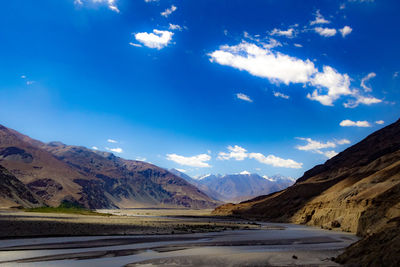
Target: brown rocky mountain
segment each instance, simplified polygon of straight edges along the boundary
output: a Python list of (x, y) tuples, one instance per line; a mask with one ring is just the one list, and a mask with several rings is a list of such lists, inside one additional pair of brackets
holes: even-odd
[(43, 203), (39, 197), (38, 197), (32, 192), (19, 180), (9, 172), (5, 168), (0, 165), (0, 208), (6, 208), (22, 206), (27, 207), (35, 207), (43, 205)]
[(184, 180), (163, 169), (149, 163), (127, 160), (117, 157), (110, 153), (94, 151), (83, 147), (69, 146), (56, 142), (46, 144), (32, 139), (13, 130), (0, 125), (0, 164), (6, 168), (46, 204), (52, 206), (56, 206), (65, 200), (78, 203), (91, 208), (136, 207), (162, 206), (171, 207), (204, 208), (215, 207), (217, 203), (195, 187)]
[[(282, 191), (250, 200), (236, 205), (229, 204), (218, 207), (214, 212), (214, 214), (248, 217), (277, 222), (289, 222), (319, 226), (326, 228), (334, 228), (355, 233), (359, 236), (380, 239), (392, 222), (397, 221), (400, 214), (400, 120), (370, 135), (365, 139), (342, 152), (325, 163), (317, 166), (308, 171), (292, 186)], [(352, 246), (349, 250), (362, 250), (368, 242), (364, 243), (358, 246)], [(345, 264), (349, 259), (343, 255), (341, 261)], [(396, 243), (400, 245), (398, 237)], [(346, 255), (355, 255), (350, 253)]]

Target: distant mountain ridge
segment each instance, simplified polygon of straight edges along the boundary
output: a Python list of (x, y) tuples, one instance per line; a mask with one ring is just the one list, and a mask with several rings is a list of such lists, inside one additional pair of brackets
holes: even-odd
[(216, 175), (211, 174), (200, 177), (198, 179), (194, 179), (174, 169), (175, 173), (189, 182), (195, 185), (211, 197), (217, 200), (225, 202), (234, 202), (234, 203), (250, 199), (256, 196), (263, 195), (278, 191), (286, 188), (294, 183), (294, 179), (279, 175), (268, 177), (263, 177), (257, 174), (253, 173), (244, 172), (236, 174)]
[(89, 208), (112, 208), (161, 206), (170, 207), (203, 208), (215, 207), (217, 203), (200, 190), (183, 179), (163, 169), (151, 164), (139, 161), (127, 160), (117, 157), (111, 153), (96, 151), (83, 147), (66, 145), (60, 142), (51, 142), (46, 144), (21, 134), (16, 131), (0, 125), (0, 164), (25, 185), (37, 197), (44, 203), (51, 206), (56, 206), (63, 201), (77, 202)]

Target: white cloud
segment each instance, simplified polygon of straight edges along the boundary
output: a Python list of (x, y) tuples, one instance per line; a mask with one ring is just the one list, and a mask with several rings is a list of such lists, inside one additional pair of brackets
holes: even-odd
[(159, 50), (165, 47), (170, 43), (172, 39), (173, 33), (169, 31), (162, 31), (155, 29), (154, 29), (152, 33), (143, 32), (134, 34), (136, 40), (146, 46), (150, 48), (155, 48)]
[(350, 100), (343, 104), (345, 108), (354, 108), (358, 106), (359, 104), (363, 104), (368, 105), (380, 103), (382, 102), (382, 100), (371, 96), (364, 96), (360, 94), (357, 90), (354, 90), (353, 93), (354, 98), (355, 96), (355, 100)]
[(322, 36), (327, 37), (331, 37), (335, 35), (336, 35), (336, 29), (332, 28), (328, 28), (316, 27), (315, 29), (314, 27), (315, 32)]
[(332, 148), (336, 147), (336, 144), (332, 142), (328, 142), (324, 143), (319, 141), (312, 140), (311, 138), (302, 138), (300, 137), (296, 139), (302, 140), (307, 142), (307, 144), (303, 146), (298, 145), (297, 147), (296, 145), (296, 149), (306, 151), (314, 151), (327, 148)]
[(352, 28), (349, 26), (345, 26), (341, 29), (339, 29), (340, 33), (341, 33), (343, 38), (352, 32)]
[(250, 175), (251, 173), (245, 170), (241, 172), (238, 174), (245, 175)]
[(314, 65), (311, 61), (307, 60), (305, 61), (279, 53), (275, 53), (268, 48), (261, 47), (254, 44), (244, 41), (236, 46), (227, 46), (229, 45), (220, 46), (220, 49), (209, 54), (211, 62), (216, 62), (222, 65), (230, 66), (238, 69), (247, 71), (252, 75), (268, 79), (272, 82), (282, 82), (288, 85), (290, 83), (303, 83), (307, 82), (312, 74), (316, 72)]
[(143, 0), (147, 3), (153, 2), (157, 2), (160, 0)]
[(138, 157), (134, 160), (141, 161), (145, 161), (148, 160), (144, 157)]
[(284, 159), (277, 157), (273, 155), (264, 156), (263, 154), (259, 153), (248, 153), (246, 149), (237, 145), (233, 146), (228, 146), (229, 153), (223, 152), (218, 153), (218, 160), (225, 160), (234, 159), (238, 161), (241, 161), (247, 158), (255, 159), (261, 163), (277, 167), (294, 168), (301, 168), (303, 163), (298, 163), (293, 160), (289, 159)]
[(304, 87), (311, 85), (316, 88), (313, 92), (307, 94), (307, 98), (317, 101), (326, 106), (333, 106), (333, 102), (343, 96), (350, 96), (355, 99), (347, 102), (343, 105), (348, 108), (356, 107), (360, 104), (364, 104), (368, 105), (381, 102), (381, 100), (370, 96), (364, 96), (354, 89), (350, 89), (350, 77), (346, 74), (342, 74), (330, 66), (323, 66), (323, 71), (321, 72), (316, 68), (313, 62), (308, 59), (304, 60), (271, 50), (277, 45), (272, 41), (267, 44), (258, 42), (257, 44), (251, 43), (243, 40), (240, 44), (231, 46), (225, 45), (220, 46), (218, 50), (208, 54), (210, 61), (223, 65), (246, 71), (255, 76), (268, 79), (272, 83), (283, 83), (287, 85), (294, 83), (301, 83)]
[(168, 8), (164, 11), (160, 13), (160, 14), (166, 18), (170, 15), (175, 11), (177, 10), (177, 7), (173, 5), (169, 8)]
[(347, 139), (339, 139), (341, 140), (337, 140), (336, 143), (340, 145), (348, 144), (352, 143)]
[(394, 71), (393, 78), (397, 78), (399, 75), (399, 71), (396, 71), (395, 73)]
[(248, 102), (253, 102), (253, 100), (248, 96), (242, 93), (237, 93), (236, 96), (237, 98)]
[[(343, 95), (348, 95), (353, 94), (349, 87), (350, 85), (350, 77), (346, 74), (339, 74), (336, 70), (329, 66), (323, 66), (323, 72), (317, 73), (311, 81), (311, 84), (319, 88), (311, 94), (306, 95), (309, 99), (318, 101), (322, 104), (328, 106), (333, 106), (333, 102), (339, 98)], [(323, 88), (327, 88), (327, 94), (321, 94), (321, 91), (323, 91)]]
[(259, 153), (249, 153), (249, 158), (254, 159), (263, 164), (270, 165), (277, 167), (292, 168), (299, 169), (297, 168), (302, 168), (302, 163), (299, 163), (291, 159), (283, 159), (279, 157), (277, 157), (273, 155), (264, 156), (263, 154)]
[(182, 27), (180, 25), (174, 24), (169, 23), (169, 29), (172, 30), (177, 30), (182, 31)]
[(341, 4), (339, 8), (341, 9), (339, 10), (342, 10), (346, 8), (346, 6), (344, 2), (343, 4)]
[(322, 24), (329, 24), (330, 22), (331, 21), (327, 20), (321, 15), (320, 10), (317, 10), (316, 14), (315, 15), (315, 19), (309, 23), (311, 24), (309, 25)]
[(299, 48), (303, 47), (303, 45), (295, 43), (294, 46)]
[(105, 147), (105, 149), (116, 153), (123, 153), (123, 149), (121, 148), (111, 148)]
[(118, 13), (120, 12), (120, 11), (116, 5), (116, 0), (91, 0), (95, 3), (103, 3), (107, 4), (107, 5), (109, 9)]
[(286, 30), (282, 30), (275, 28), (274, 28), (270, 34), (274, 36), (284, 36), (290, 38), (294, 36), (295, 32), (296, 31), (292, 28), (290, 28)]
[(132, 42), (128, 43), (132, 46), (138, 47), (142, 47), (142, 45), (141, 44), (137, 44)]
[(380, 125), (384, 124), (384, 121), (382, 120), (377, 120), (379, 121), (375, 121), (375, 123)]
[(107, 142), (112, 143), (118, 143), (118, 141), (111, 139), (107, 139)]
[(77, 5), (83, 5), (83, 2), (80, 0), (74, 0), (74, 4)]
[(370, 73), (366, 76), (362, 78), (361, 83), (362, 84), (360, 84), (363, 89), (364, 87), (364, 91), (367, 92), (371, 92), (372, 90), (372, 88), (366, 85), (366, 81), (367, 82), (371, 79), (375, 77), (376, 77), (376, 73), (372, 72)]
[(173, 161), (181, 165), (203, 168), (204, 167), (212, 167), (206, 162), (211, 160), (211, 156), (207, 154), (200, 154), (195, 156), (189, 157), (187, 157), (175, 154), (167, 154), (167, 160)]
[(277, 92), (273, 91), (273, 95), (276, 97), (281, 98), (288, 99), (291, 97), (288, 95), (286, 95), (280, 92)]
[(248, 157), (247, 150), (242, 147), (241, 147), (237, 145), (233, 146), (229, 146), (227, 147), (229, 151), (228, 153), (224, 152), (220, 152), (218, 155), (218, 159), (221, 160), (227, 160), (232, 159), (232, 158), (236, 160), (241, 161)]
[(355, 126), (356, 127), (371, 127), (370, 123), (367, 121), (352, 121), (347, 119), (345, 120), (344, 120), (340, 122), (340, 126), (345, 127)]
[(188, 172), (184, 169), (176, 168), (175, 169), (180, 172), (184, 173)]
[(330, 150), (332, 151), (326, 151), (321, 153), (324, 155), (328, 158), (331, 158), (337, 155), (338, 153), (336, 151)]
[(98, 150), (98, 147), (94, 146), (92, 146), (93, 151), (94, 150)]
[(27, 78), (26, 75), (22, 75), (21, 77), (22, 79), (26, 79)]
[(27, 81), (26, 83), (27, 85), (31, 85), (35, 83), (35, 81)]
[(300, 145), (296, 146), (296, 149), (304, 151), (311, 151), (311, 152), (320, 154), (326, 156), (327, 158), (331, 158), (337, 155), (338, 154), (336, 151), (332, 150), (324, 150), (324, 149), (337, 147), (337, 145), (342, 145), (351, 143), (350, 142), (350, 141), (346, 139), (342, 139), (333, 141), (324, 142), (313, 140), (310, 138), (296, 138), (307, 142), (307, 144), (302, 146)]

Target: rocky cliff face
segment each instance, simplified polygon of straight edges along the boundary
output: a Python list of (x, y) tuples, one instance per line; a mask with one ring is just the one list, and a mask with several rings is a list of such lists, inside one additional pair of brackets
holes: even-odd
[(117, 157), (110, 153), (94, 151), (83, 147), (68, 146), (58, 142), (53, 142), (46, 144), (32, 139), (6, 127), (0, 125), (0, 163), (21, 181), (47, 205), (56, 206), (65, 200), (79, 203), (91, 208), (136, 207), (163, 206), (172, 207), (205, 208), (215, 207), (217, 203), (195, 187), (184, 180), (161, 168), (144, 162), (127, 160)]
[(20, 206), (27, 207), (35, 207), (40, 206), (43, 204), (39, 197), (37, 197), (34, 193), (29, 190), (29, 188), (20, 181), (3, 167), (0, 165), (0, 208), (7, 208)]
[[(319, 226), (326, 228), (333, 228), (356, 233), (360, 236), (368, 238), (374, 236), (375, 240), (380, 240), (385, 238), (388, 225), (400, 217), (400, 120), (372, 134), (357, 144), (351, 147), (329, 160), (325, 164), (319, 165), (306, 172), (295, 184), (285, 190), (235, 205), (223, 205), (214, 210), (214, 214), (240, 216), (272, 221), (289, 222)], [(352, 250), (354, 252), (361, 247), (368, 249), (365, 242)], [(345, 257), (341, 261), (346, 262)]]

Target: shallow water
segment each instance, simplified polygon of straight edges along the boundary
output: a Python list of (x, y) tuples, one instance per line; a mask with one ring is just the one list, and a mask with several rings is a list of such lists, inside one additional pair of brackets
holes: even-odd
[[(241, 230), (212, 233), (202, 233), (179, 235), (116, 236), (66, 237), (52, 238), (40, 238), (5, 240), (0, 241), (0, 264), (7, 266), (123, 266), (127, 264), (166, 258), (185, 257), (195, 257), (204, 256), (203, 258), (223, 255), (227, 256), (250, 255), (260, 255), (270, 255), (267, 253), (279, 253), (307, 251), (319, 255), (322, 251), (328, 256), (337, 255), (339, 251), (357, 240), (353, 234), (324, 230), (313, 227), (287, 224), (276, 224), (262, 223), (260, 230)], [(51, 258), (43, 258), (48, 256), (54, 256)]]

